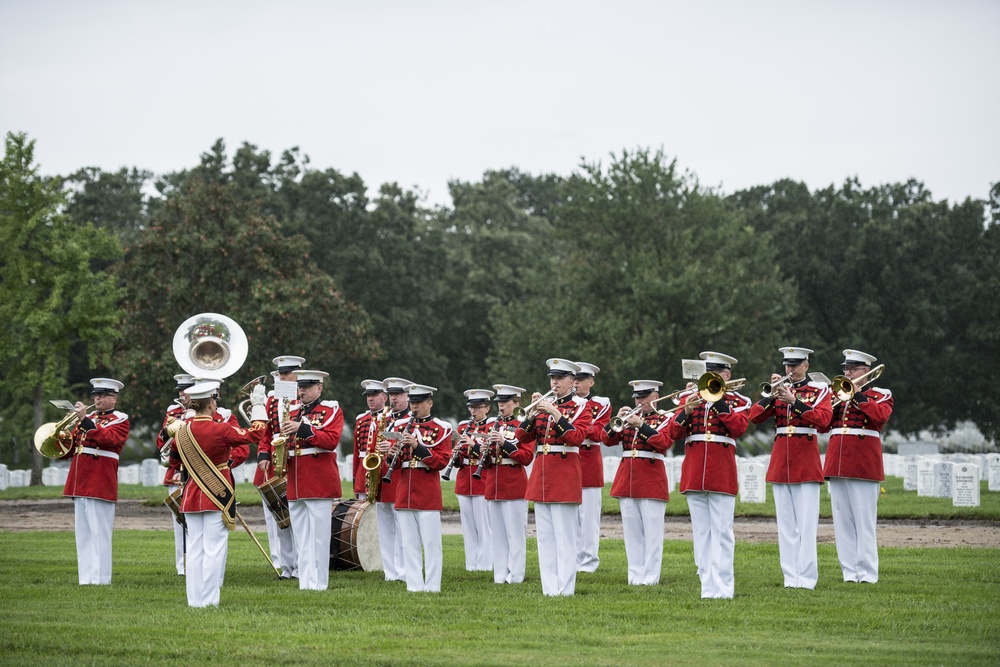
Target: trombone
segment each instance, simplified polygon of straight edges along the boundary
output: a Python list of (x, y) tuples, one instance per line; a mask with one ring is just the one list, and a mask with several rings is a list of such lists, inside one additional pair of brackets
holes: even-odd
[[(616, 433), (622, 432), (626, 426), (626, 420), (630, 417), (634, 415), (640, 414), (644, 406), (638, 405), (623, 416), (616, 416), (612, 418), (609, 424), (609, 428)], [(649, 403), (649, 407), (654, 407), (658, 402), (671, 399), (677, 404), (680, 396), (688, 390), (677, 390), (667, 395), (657, 398)]]
[(697, 388), (698, 397), (684, 404), (678, 406), (666, 412), (667, 415), (689, 406), (695, 406), (704, 403), (714, 403), (720, 401), (727, 392), (736, 391), (744, 387), (747, 379), (743, 378), (725, 381), (721, 375), (713, 371), (708, 371), (699, 377)]
[(856, 392), (863, 390), (866, 386), (879, 378), (885, 369), (885, 364), (880, 364), (857, 378), (853, 380), (842, 375), (835, 376), (832, 381), (831, 390), (836, 396), (836, 398), (831, 405), (835, 406), (843, 402), (848, 402), (852, 400)]
[(790, 373), (773, 382), (764, 382), (760, 384), (760, 391), (761, 397), (767, 399), (772, 398), (775, 391), (782, 385), (790, 380), (793, 375)]
[(553, 402), (555, 398), (555, 390), (550, 390), (535, 401), (523, 408), (518, 408), (518, 412), (517, 417), (519, 421), (524, 421), (530, 417), (528, 416), (534, 416), (532, 412), (539, 405), (543, 402)]

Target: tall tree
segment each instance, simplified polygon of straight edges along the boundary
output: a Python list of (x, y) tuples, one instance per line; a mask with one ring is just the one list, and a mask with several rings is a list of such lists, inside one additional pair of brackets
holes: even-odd
[(90, 222), (115, 234), (123, 246), (129, 245), (145, 227), (148, 216), (148, 196), (142, 191), (152, 180), (152, 173), (146, 170), (122, 168), (115, 172), (107, 172), (95, 167), (82, 168), (61, 180), (67, 198), (65, 213), (78, 223)]
[[(0, 389), (0, 432), (5, 440), (16, 435), (19, 442), (31, 443), (23, 404), (32, 403), (34, 429), (42, 425), (47, 398), (66, 394), (71, 351), (75, 344), (91, 368), (108, 353), (118, 335), (122, 314), (117, 304), (121, 294), (110, 274), (94, 269), (95, 264), (113, 260), (121, 253), (116, 237), (90, 223), (79, 224), (59, 211), (66, 203), (57, 183), (43, 181), (34, 162), (34, 143), (23, 134), (7, 133), (5, 140), (5, 153), (0, 166), (0, 322), (0, 369), (5, 377)], [(32, 449), (32, 484), (41, 484), (42, 456)]]

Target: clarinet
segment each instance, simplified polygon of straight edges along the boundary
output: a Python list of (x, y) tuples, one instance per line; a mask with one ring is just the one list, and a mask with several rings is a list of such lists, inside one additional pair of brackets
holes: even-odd
[(445, 481), (450, 481), (450, 477), (455, 465), (457, 464), (461, 451), (461, 446), (457, 446), (453, 451), (452, 456), (448, 464), (442, 473), (441, 479)]
[[(402, 445), (399, 444), (395, 455), (389, 464), (386, 474), (382, 478), (382, 482), (386, 484), (391, 483), (392, 473), (399, 461), (402, 450)], [(407, 427), (408, 431), (404, 430), (403, 435), (412, 434), (416, 429), (416, 424), (411, 412), (410, 423)]]
[[(481, 479), (485, 463), (486, 463), (491, 453), (492, 447), (488, 441), (484, 441), (481, 446), (483, 449), (478, 466), (471, 476), (477, 480)], [(501, 417), (498, 415), (495, 420), (488, 433), (494, 433), (499, 431), (498, 424), (500, 423)]]

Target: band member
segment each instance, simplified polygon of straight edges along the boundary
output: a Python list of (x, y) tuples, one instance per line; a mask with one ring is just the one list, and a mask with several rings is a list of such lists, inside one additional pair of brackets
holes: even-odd
[(592, 423), (589, 432), (581, 445), (580, 454), (582, 477), (582, 500), (578, 512), (578, 546), (577, 569), (581, 572), (595, 572), (599, 564), (599, 552), (602, 499), (604, 484), (604, 469), (601, 445), (603, 432), (611, 417), (611, 404), (607, 397), (592, 395), (592, 390), (599, 368), (592, 364), (579, 361), (575, 362), (581, 369), (575, 376), (575, 394), (588, 402)]
[[(258, 446), (257, 455), (257, 468), (254, 479), (254, 485), (259, 487), (266, 482), (275, 479), (272, 459), (274, 439), (281, 434), (281, 426), (287, 410), (289, 417), (300, 408), (297, 398), (279, 397), (273, 391), (269, 393), (265, 407), (268, 420), (267, 433)], [(274, 565), (281, 571), (281, 579), (298, 578), (298, 558), (293, 526), (280, 527), (265, 502), (263, 508), (268, 537), (269, 548)], [(277, 382), (290, 383), (297, 381), (295, 373), (306, 362), (303, 357), (291, 355), (282, 355), (274, 358), (272, 362), (277, 368), (271, 373)]]
[[(164, 485), (169, 491), (179, 486), (179, 458), (172, 466), (169, 456), (173, 439), (168, 433), (166, 429), (168, 422), (175, 419), (180, 419), (186, 410), (190, 399), (184, 391), (195, 384), (195, 378), (188, 374), (178, 374), (173, 377), (176, 382), (177, 400), (168, 407), (162, 426), (156, 437), (156, 444), (161, 456), (161, 462), (167, 464), (167, 470), (164, 476)], [(186, 530), (182, 515), (173, 522), (175, 545), (175, 564), (178, 575), (183, 576), (185, 572), (185, 534)]]
[[(855, 387), (853, 397), (834, 406), (823, 474), (829, 483), (837, 552), (845, 582), (876, 583), (878, 579), (878, 557), (876, 537), (877, 505), (881, 482), (884, 478), (882, 449), (880, 435), (893, 410), (893, 397), (889, 390), (870, 386), (865, 389)], [(869, 371), (876, 358), (869, 354), (848, 348), (844, 353), (843, 374), (853, 382)]]
[(649, 380), (633, 380), (629, 384), (633, 389), (632, 397), (638, 410), (622, 407), (617, 415), (624, 420), (625, 427), (619, 432), (615, 432), (609, 427), (604, 428), (603, 443), (610, 446), (622, 445), (622, 457), (611, 490), (611, 496), (619, 498), (628, 568), (628, 584), (633, 585), (656, 585), (660, 582), (663, 548), (665, 507), (669, 499), (668, 483), (664, 460), (669, 444), (664, 432), (670, 416), (659, 413), (651, 402), (659, 397), (661, 382)]
[[(367, 500), (374, 505), (376, 498), (367, 499), (366, 485), (369, 474), (362, 465), (366, 455), (375, 451), (380, 421), (387, 422), (389, 417), (386, 407), (387, 399), (384, 385), (380, 380), (365, 379), (361, 383), (368, 410), (356, 416), (353, 434), (353, 458), (352, 462), (353, 486), (355, 497), (360, 500)], [(383, 471), (372, 471), (381, 479)]]
[(470, 389), (465, 392), (470, 418), (459, 423), (458, 428), (457, 452), (453, 452), (456, 461), (457, 472), (455, 486), (455, 493), (459, 502), (466, 571), (488, 571), (492, 569), (492, 539), (485, 497), (485, 481), (473, 478), (473, 473), (479, 466), (485, 447), (485, 439), (490, 426), (488, 416), (494, 392), (483, 389)]
[(773, 392), (753, 405), (750, 411), (750, 421), (760, 424), (774, 417), (776, 432), (766, 480), (772, 483), (778, 531), (780, 561), (785, 587), (814, 589), (818, 579), (818, 565), (816, 541), (819, 517), (820, 486), (824, 482), (817, 435), (818, 430), (828, 428), (832, 416), (830, 388), (825, 383), (811, 382), (806, 376), (809, 366), (808, 355), (814, 351), (799, 347), (782, 347), (783, 363), (788, 382), (782, 382), (782, 376), (772, 374)]
[(533, 447), (534, 460), (525, 498), (535, 503), (538, 555), (543, 594), (547, 596), (574, 595), (576, 581), (578, 544), (578, 506), (582, 500), (582, 477), (579, 448), (590, 432), (591, 412), (587, 410), (587, 401), (574, 395), (575, 374), (582, 369), (574, 363), (564, 359), (553, 358), (546, 361), (551, 391), (555, 397), (553, 402), (546, 400), (538, 393), (533, 394), (532, 402), (535, 406), (527, 415), (514, 434), (519, 442)]
[[(748, 425), (749, 398), (735, 392), (726, 392), (719, 402), (710, 403), (702, 400), (696, 392), (681, 396), (683, 408), (676, 411), (666, 427), (666, 436), (670, 441), (683, 440), (685, 453), (681, 471), (680, 492), (686, 496), (692, 523), (694, 557), (700, 580), (702, 598), (732, 598), (734, 594), (734, 547), (733, 520), (738, 483), (736, 456), (736, 439), (744, 434)], [(727, 383), (731, 378), (731, 367), (738, 362), (733, 356), (707, 351), (700, 354), (700, 358), (706, 361), (706, 370), (718, 372)]]
[(520, 423), (514, 412), (525, 389), (510, 385), (498, 384), (493, 386), (499, 414), (491, 423), (487, 438), (487, 458), (483, 475), (486, 501), (492, 537), (492, 559), (495, 584), (522, 583), (525, 575), (528, 504), (526, 499), (527, 477), (524, 467), (532, 462), (533, 450), (516, 440), (515, 433)]
[[(380, 548), (386, 581), (406, 581), (402, 544), (399, 535), (398, 518), (394, 511), (395, 487), (383, 477), (379, 499), (376, 505)], [(403, 378), (391, 377), (383, 380), (389, 402), (390, 412), (390, 419), (387, 427), (387, 431), (400, 431), (409, 421), (409, 400), (407, 390), (413, 383)], [(377, 446), (386, 458), (383, 468), (388, 471), (388, 454), (391, 444), (388, 440), (384, 440)]]
[(75, 403), (74, 411), (80, 419), (72, 434), (73, 447), (62, 459), (72, 458), (63, 495), (74, 499), (75, 526), (79, 585), (110, 584), (112, 575), (112, 534), (118, 487), (118, 467), (119, 455), (131, 430), (128, 415), (115, 410), (118, 394), (124, 385), (116, 379), (95, 378), (91, 381), (94, 410), (88, 413), (87, 406), (80, 402)]
[(451, 456), (452, 427), (449, 423), (431, 416), (434, 387), (412, 383), (408, 390), (410, 413), (399, 440), (393, 442), (389, 450), (390, 459), (396, 462), (392, 484), (395, 489), (395, 509), (398, 525), (398, 537), (402, 544), (407, 590), (413, 592), (440, 592), (443, 555), (441, 537), (440, 511), (442, 506), (440, 471), (445, 468)]
[(331, 519), (333, 500), (341, 497), (342, 492), (336, 452), (343, 428), (344, 420), (343, 413), (337, 401), (320, 399), (328, 373), (314, 370), (300, 370), (295, 373), (298, 384), (298, 397), (301, 407), (297, 415), (282, 425), (281, 432), (289, 439), (287, 496), (289, 503), (289, 512), (297, 549), (299, 586), (303, 590), (326, 590), (328, 586), (332, 523)]
[(186, 480), (181, 506), (188, 532), (186, 587), (188, 605), (192, 607), (219, 606), (227, 556), (229, 532), (235, 527), (236, 511), (234, 484), (231, 467), (242, 464), (249, 452), (248, 445), (263, 438), (266, 430), (265, 391), (263, 386), (256, 387), (251, 394), (253, 424), (247, 430), (226, 420), (216, 420), (218, 381), (204, 381), (184, 390), (190, 399), (189, 406), (196, 414), (188, 421), (179, 420), (168, 424), (168, 430), (175, 440), (171, 443), (172, 458), (181, 460)]

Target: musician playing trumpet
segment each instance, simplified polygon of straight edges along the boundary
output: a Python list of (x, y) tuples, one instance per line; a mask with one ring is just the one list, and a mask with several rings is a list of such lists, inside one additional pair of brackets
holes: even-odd
[[(881, 482), (884, 478), (881, 433), (893, 410), (893, 396), (890, 390), (870, 386), (866, 388), (855, 387), (853, 396), (835, 406), (829, 429), (830, 435), (823, 473), (829, 484), (837, 553), (845, 582), (874, 583), (878, 582), (878, 557), (876, 536), (877, 506)], [(856, 350), (844, 349), (843, 374), (855, 384), (871, 369), (871, 364), (877, 359), (872, 355)]]
[(461, 421), (457, 428), (457, 452), (452, 453), (457, 459), (455, 465), (457, 469), (455, 491), (459, 503), (466, 571), (492, 571), (492, 544), (491, 527), (486, 505), (484, 480), (473, 478), (473, 473), (478, 467), (486, 449), (486, 435), (490, 427), (488, 416), (490, 409), (490, 401), (495, 392), (485, 389), (470, 389), (465, 392), (470, 419)]
[[(683, 409), (676, 410), (667, 427), (668, 440), (683, 440), (684, 454), (679, 491), (686, 496), (691, 517), (694, 557), (701, 583), (701, 598), (732, 598), (734, 594), (734, 546), (733, 520), (738, 483), (736, 456), (736, 441), (747, 429), (750, 400), (734, 391), (726, 392), (718, 402), (702, 401), (696, 391), (681, 397)], [(731, 378), (731, 369), (738, 359), (722, 353), (707, 351), (699, 355), (706, 363), (706, 370), (718, 373), (727, 383)]]
[(574, 390), (577, 396), (587, 401), (587, 408), (591, 414), (590, 432), (581, 444), (580, 454), (582, 481), (582, 501), (578, 509), (578, 542), (577, 571), (591, 573), (596, 571), (599, 565), (600, 530), (603, 490), (605, 482), (602, 449), (601, 445), (604, 429), (608, 424), (611, 417), (611, 406), (609, 398), (592, 394), (599, 367), (589, 362), (575, 361), (581, 370), (575, 374)]
[[(790, 346), (779, 348), (788, 382), (776, 386), (769, 396), (764, 396), (750, 409), (750, 421), (759, 425), (773, 417), (776, 429), (766, 480), (772, 484), (778, 530), (780, 563), (786, 588), (815, 589), (818, 577), (816, 537), (818, 529), (820, 493), (823, 477), (817, 433), (829, 425), (832, 413), (830, 388), (826, 383), (810, 382), (806, 376), (809, 366), (808, 357), (814, 350)], [(776, 383), (782, 378), (775, 372), (771, 381)]]
[(660, 381), (634, 380), (628, 383), (633, 389), (632, 396), (639, 411), (623, 406), (617, 415), (625, 421), (625, 428), (618, 433), (606, 425), (603, 434), (603, 444), (610, 446), (622, 445), (622, 457), (612, 485), (611, 496), (619, 498), (628, 568), (628, 585), (658, 585), (661, 574), (665, 506), (669, 499), (668, 482), (664, 460), (669, 444), (664, 431), (670, 415), (659, 413), (651, 402), (659, 397)]

